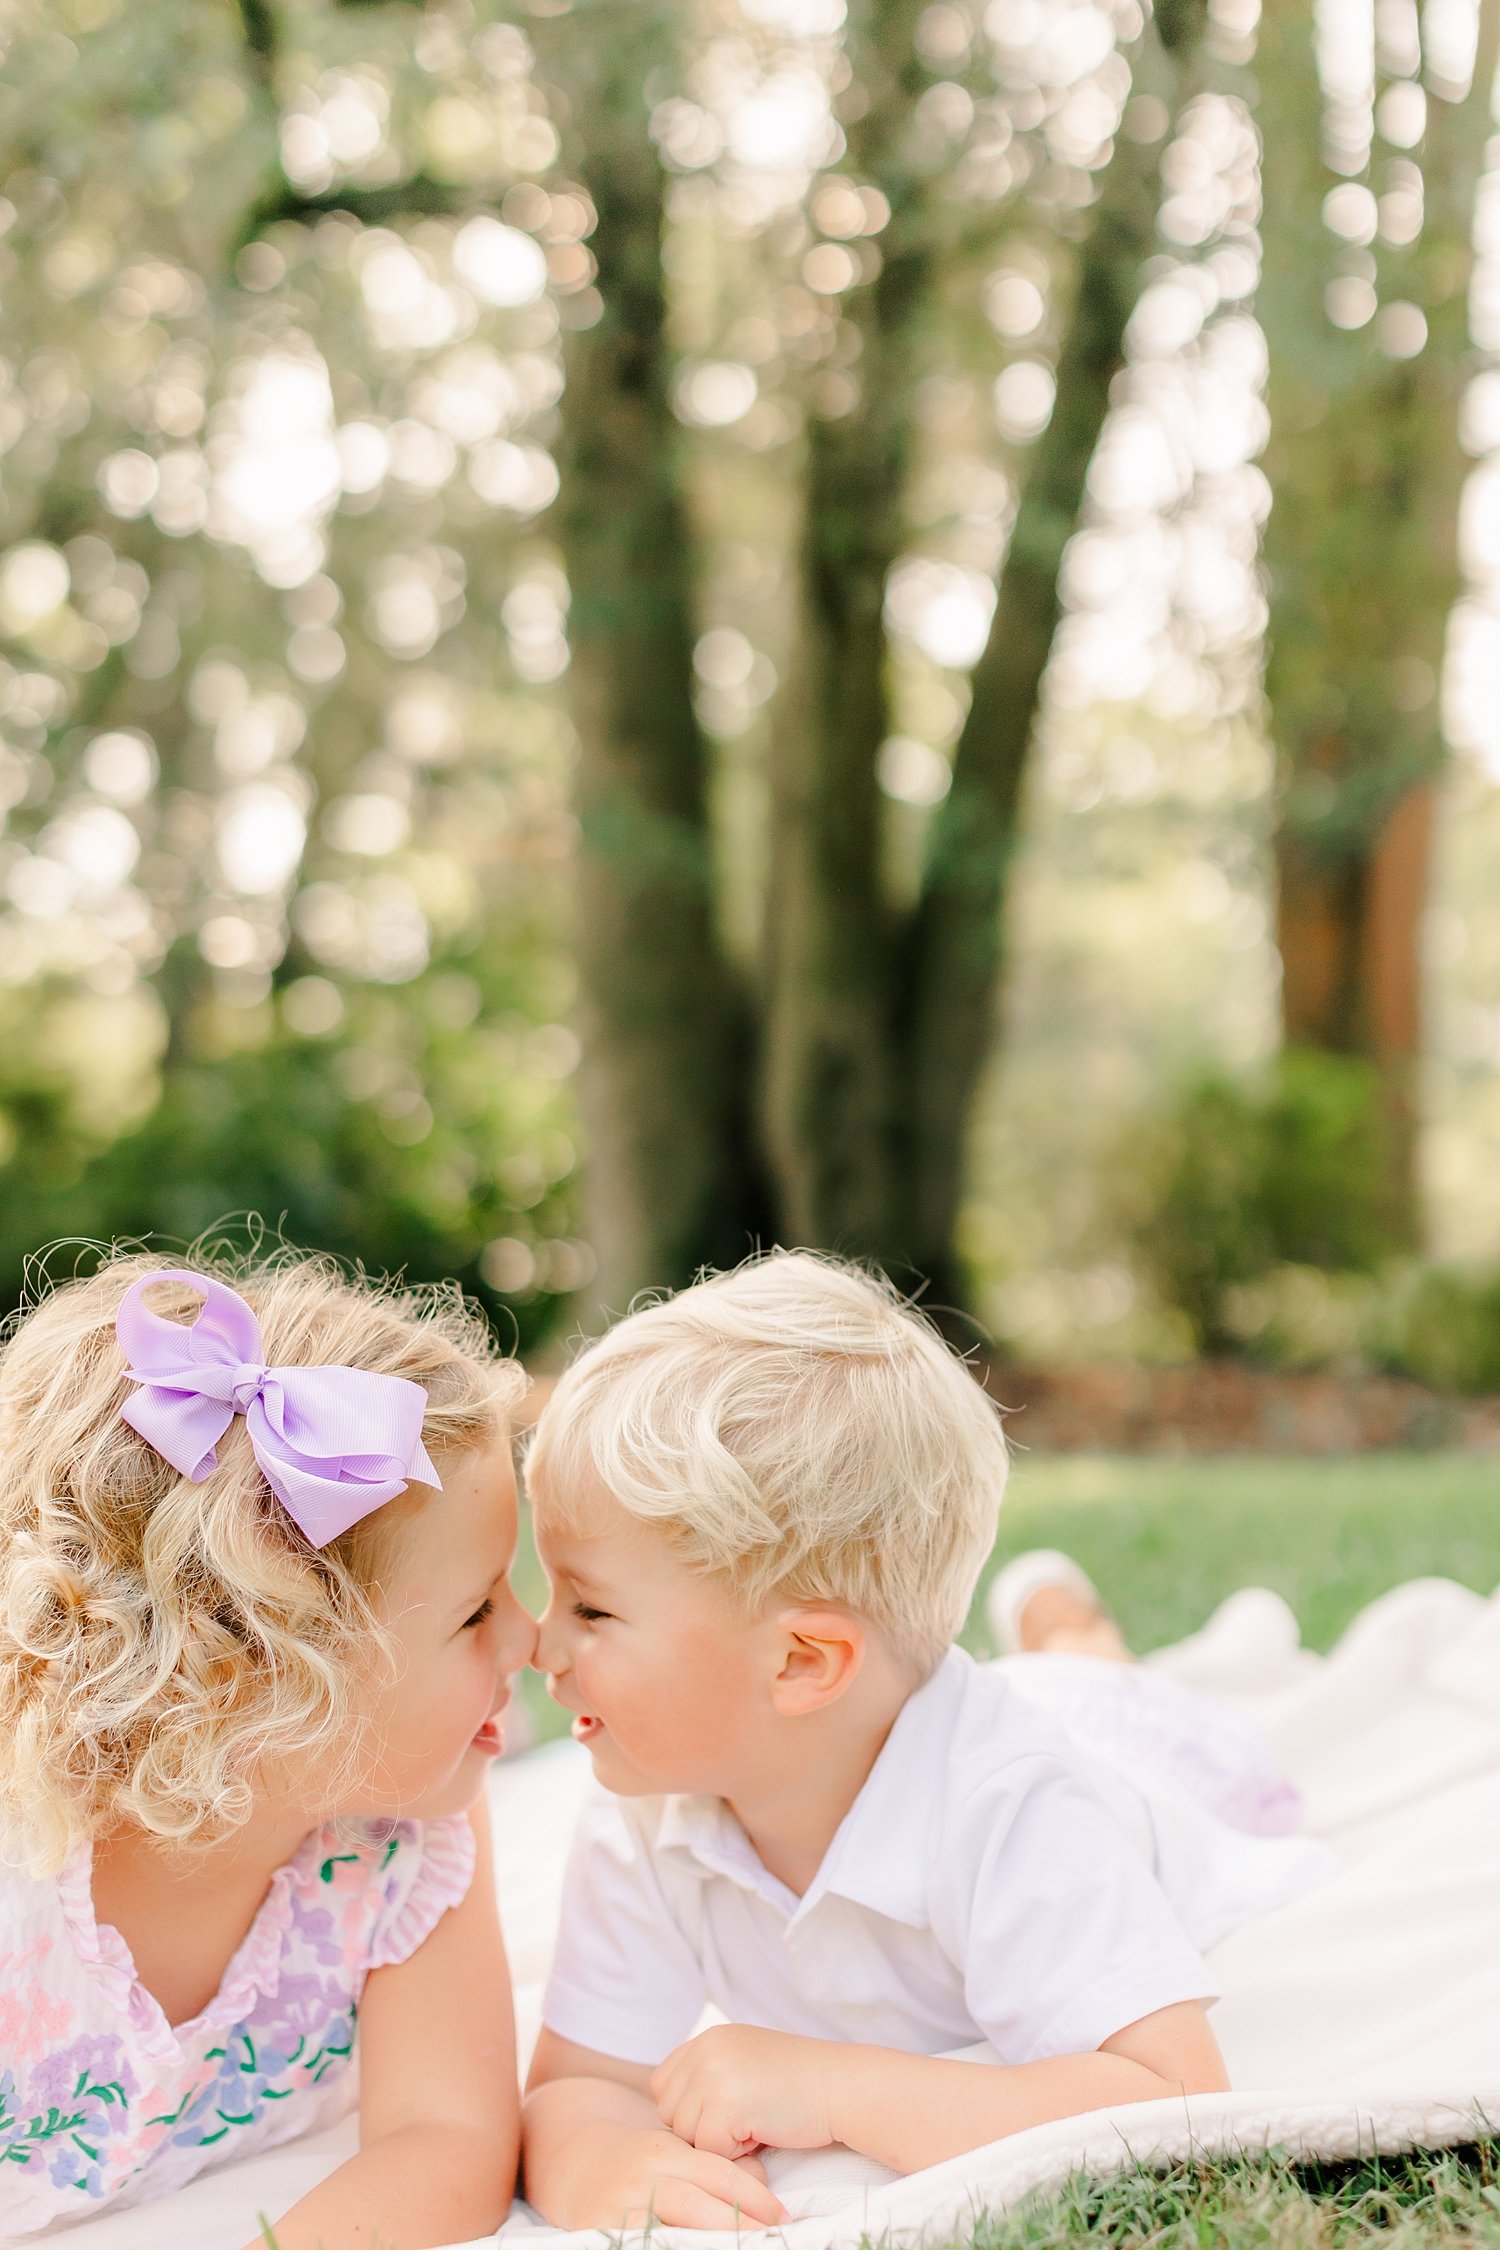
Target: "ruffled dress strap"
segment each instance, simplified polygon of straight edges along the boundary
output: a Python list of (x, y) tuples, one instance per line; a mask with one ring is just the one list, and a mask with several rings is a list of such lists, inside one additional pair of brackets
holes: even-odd
[(458, 1906), (467, 1895), (474, 1877), (476, 1858), (474, 1831), (466, 1815), (428, 1821), (400, 1821), (387, 1830), (385, 1861), (380, 1877), (383, 1893), (371, 1933), (367, 1964), (370, 1969), (402, 1963), (415, 1952), (449, 1909)]

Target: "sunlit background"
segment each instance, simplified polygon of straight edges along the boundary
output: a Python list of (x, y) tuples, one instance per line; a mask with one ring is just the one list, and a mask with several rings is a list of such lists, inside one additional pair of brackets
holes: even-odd
[[(8, 1288), (43, 1238), (151, 1227), (176, 1240), (241, 1209), (380, 1264), (458, 1273), (532, 1344), (573, 1319), (594, 1275), (578, 1118), (568, 580), (553, 524), (567, 341), (601, 320), (590, 195), (572, 177), (524, 14), (475, 4), (284, 7), (269, 45), (261, 6), (8, 0), (1, 119), (0, 805), (0, 1138)], [(1269, 842), (1277, 798), (1262, 699), (1267, 351), (1255, 310), (1261, 255), (1254, 0), (1213, 0), (1206, 65), (1163, 146), (1157, 230), (1071, 544), (1009, 909), (1003, 1029), (981, 1099), (960, 1236), (978, 1314), (1023, 1356), (1183, 1355), (1192, 1339), (1139, 1256), (1128, 1175), (1141, 1126), (1194, 1071), (1253, 1076), (1276, 1052), (1279, 978)], [(839, 104), (849, 84), (843, 0), (707, 0), (682, 10), (681, 69), (647, 95), (666, 194), (673, 393), (701, 559), (695, 695), (710, 740), (724, 946), (748, 976), (763, 946), (766, 755), (794, 626), (793, 554), (804, 420), (852, 411), (861, 374), (843, 299), (875, 277), (891, 207), (845, 167)], [(992, 617), (1019, 489), (1053, 406), (1064, 266), (1118, 137), (1163, 138), (1167, 108), (1130, 79), (1138, 0), (935, 0), (914, 23), (925, 84), (914, 113), (961, 217), (931, 365), (908, 402), (917, 447), (905, 548), (886, 584), (893, 727), (878, 756), (891, 895), (912, 893)], [(1449, 750), (1424, 945), (1427, 1010), (1420, 1164), (1428, 1258), (1500, 1259), (1500, 366), (1500, 149), (1475, 214), (1459, 599), (1442, 676), (1406, 679), (1412, 709), (1439, 697)], [(1420, 306), (1377, 296), (1372, 245), (1412, 243), (1422, 230), (1423, 56), (1457, 84), (1473, 69), (1475, 8), (1404, 0), (1326, 0), (1320, 11), (1329, 325), (1415, 361), (1428, 342)], [(1315, 1300), (1277, 1329), (1294, 1360), (1358, 1350), (1375, 1280), (1265, 1283)]]

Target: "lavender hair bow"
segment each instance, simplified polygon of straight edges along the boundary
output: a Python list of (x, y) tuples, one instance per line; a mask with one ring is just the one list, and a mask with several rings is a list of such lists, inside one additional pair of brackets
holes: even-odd
[[(122, 1417), (190, 1482), (203, 1482), (216, 1466), (216, 1445), (236, 1413), (244, 1414), (254, 1456), (267, 1482), (311, 1545), (320, 1549), (415, 1481), (442, 1488), (421, 1440), (427, 1397), (420, 1385), (402, 1378), (341, 1366), (267, 1367), (257, 1319), (237, 1292), (207, 1275), (165, 1269), (138, 1279), (122, 1301), (115, 1326), (133, 1381), (143, 1386), (122, 1409)], [(188, 1329), (147, 1309), (145, 1290), (169, 1280), (198, 1291), (204, 1303), (196, 1323)]]

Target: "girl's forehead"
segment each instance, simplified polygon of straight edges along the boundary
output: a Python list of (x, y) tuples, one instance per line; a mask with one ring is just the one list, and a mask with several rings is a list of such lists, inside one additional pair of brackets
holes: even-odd
[(441, 1487), (412, 1518), (403, 1545), (407, 1571), (450, 1578), (457, 1572), (472, 1576), (475, 1564), (489, 1558), (491, 1579), (509, 1567), (516, 1544), (517, 1499), (508, 1446), (497, 1446), (483, 1452), (438, 1461)]

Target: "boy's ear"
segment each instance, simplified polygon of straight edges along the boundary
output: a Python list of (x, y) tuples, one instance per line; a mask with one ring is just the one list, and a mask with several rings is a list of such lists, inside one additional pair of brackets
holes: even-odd
[(820, 1710), (834, 1702), (849, 1688), (862, 1666), (866, 1648), (865, 1632), (858, 1621), (839, 1609), (801, 1606), (784, 1611), (775, 1621), (781, 1634), (780, 1665), (771, 1689), (773, 1707), (783, 1716), (797, 1716)]

